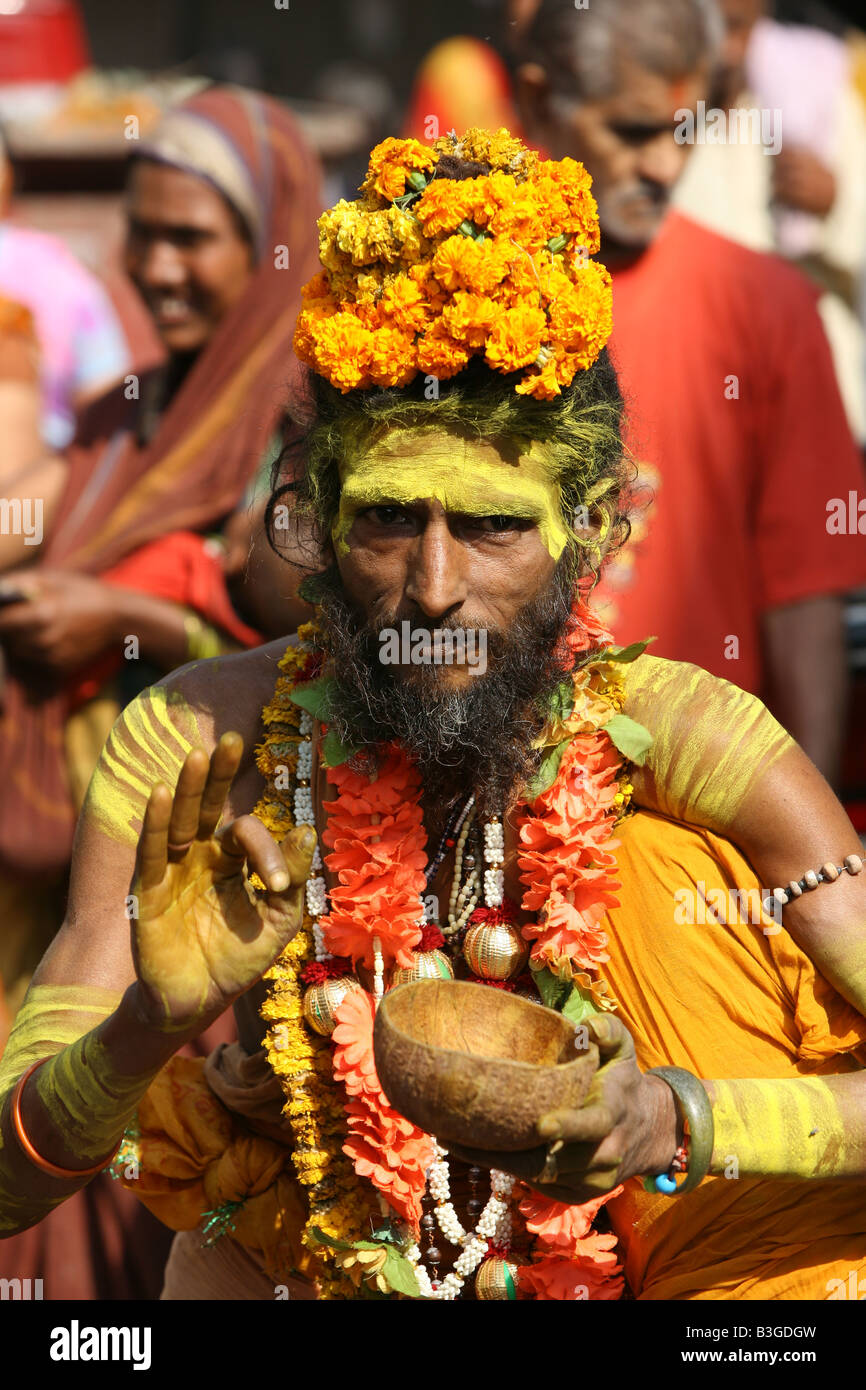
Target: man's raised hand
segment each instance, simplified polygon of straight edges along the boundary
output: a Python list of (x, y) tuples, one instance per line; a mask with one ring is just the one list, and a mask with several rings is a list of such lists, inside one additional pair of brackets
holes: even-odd
[[(257, 818), (247, 814), (217, 830), (230, 787), (241, 760), (244, 745), (238, 733), (224, 733), (210, 758), (198, 748), (185, 759), (174, 795), (163, 782), (153, 788), (144, 817), (133, 884), (132, 950), (139, 983), (141, 1016), (159, 1030), (196, 1035), (264, 974), (301, 926), (305, 891), (316, 837), (311, 827), (297, 827), (279, 845)], [(267, 891), (255, 893), (248, 883), (245, 871), (258, 873)]]

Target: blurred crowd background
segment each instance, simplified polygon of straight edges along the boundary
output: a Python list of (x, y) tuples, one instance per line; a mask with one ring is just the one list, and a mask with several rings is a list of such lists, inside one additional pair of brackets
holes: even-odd
[[(36, 965), (63, 918), (73, 831), (91, 771), (113, 718), (138, 690), (189, 659), (240, 649), (288, 632), (306, 615), (289, 567), (269, 550), (262, 525), (271, 472), (303, 390), (290, 342), (302, 286), (317, 270), (316, 219), (322, 208), (357, 194), (371, 146), (385, 137), (506, 126), (555, 159), (571, 155), (588, 165), (600, 209), (603, 260), (614, 273), (614, 357), (627, 407), (627, 441), (635, 466), (632, 541), (608, 569), (597, 596), (620, 643), (656, 633), (656, 654), (696, 663), (761, 695), (833, 783), (866, 838), (866, 276), (866, 41), (854, 4), (703, 0), (319, 0), (156, 0), (132, 10), (103, 0), (0, 0), (0, 1044)], [(46, 1297), (155, 1297), (167, 1238), (101, 1178), (40, 1226), (0, 1248), (4, 1268), (49, 1279)], [(695, 112), (694, 138), (676, 138), (682, 111)]]

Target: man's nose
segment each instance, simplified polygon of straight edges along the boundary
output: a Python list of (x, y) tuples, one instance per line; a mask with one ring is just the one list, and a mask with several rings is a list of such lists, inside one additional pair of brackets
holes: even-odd
[(464, 547), (452, 536), (445, 517), (429, 521), (416, 538), (411, 551), (407, 578), (404, 591), (406, 597), (428, 618), (438, 621), (465, 603), (468, 593), (467, 558)]
[(646, 142), (641, 149), (638, 170), (640, 176), (665, 188), (671, 188), (680, 176), (688, 153), (688, 147), (676, 143), (672, 132), (663, 132)]

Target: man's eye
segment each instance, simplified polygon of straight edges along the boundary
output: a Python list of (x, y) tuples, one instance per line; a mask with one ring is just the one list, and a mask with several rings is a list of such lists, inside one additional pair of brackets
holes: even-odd
[(386, 526), (397, 524), (406, 520), (407, 513), (401, 507), (385, 505), (368, 509), (364, 514), (379, 524)]
[(500, 533), (517, 529), (527, 524), (521, 518), (505, 515), (492, 515), (472, 519), (473, 523), (478, 529), (491, 533)]

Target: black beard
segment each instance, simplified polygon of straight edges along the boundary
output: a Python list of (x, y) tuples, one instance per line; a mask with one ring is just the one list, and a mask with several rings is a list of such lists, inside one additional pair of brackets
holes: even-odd
[[(550, 699), (556, 687), (569, 675), (574, 663), (561, 639), (569, 620), (576, 578), (570, 556), (559, 563), (548, 588), (521, 608), (506, 631), (487, 628), (487, 669), (459, 690), (445, 687), (434, 664), (417, 665), (411, 680), (395, 678), (392, 667), (382, 664), (379, 634), (386, 628), (401, 630), (397, 618), (370, 624), (348, 603), (335, 568), (315, 581), (323, 650), (330, 656), (336, 684), (329, 706), (329, 725), (346, 745), (364, 748), (358, 767), (374, 756), (376, 745), (398, 741), (418, 767), (424, 786), (429, 819), (444, 820), (456, 803), (473, 791), (481, 814), (508, 810), (536, 769), (541, 754), (531, 747), (548, 720)], [(452, 620), (434, 625), (418, 614), (411, 618), (412, 629), (430, 631), (459, 628)], [(483, 625), (464, 622), (466, 632)]]

